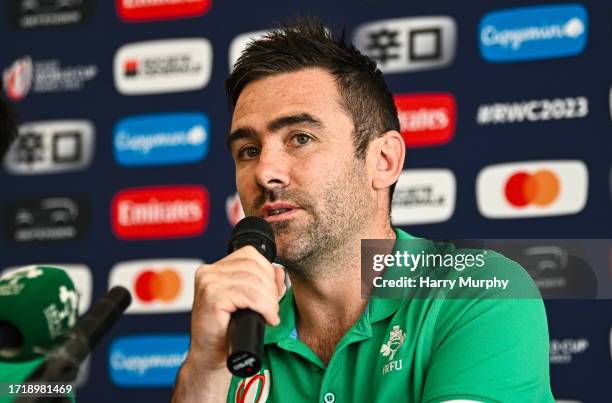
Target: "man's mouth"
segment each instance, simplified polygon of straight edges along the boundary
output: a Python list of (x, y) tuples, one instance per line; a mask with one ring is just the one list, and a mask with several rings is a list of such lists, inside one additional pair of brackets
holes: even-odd
[(268, 213), (269, 216), (272, 216), (277, 215), (283, 213), (287, 211), (288, 211), (292, 210), (288, 208), (281, 208), (279, 209), (269, 210)]
[(296, 206), (285, 203), (268, 203), (263, 206), (260, 211), (261, 217), (270, 222), (283, 220), (287, 219), (295, 214), (300, 209)]

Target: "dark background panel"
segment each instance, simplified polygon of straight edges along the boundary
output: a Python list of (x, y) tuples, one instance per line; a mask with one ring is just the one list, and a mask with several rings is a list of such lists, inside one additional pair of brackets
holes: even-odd
[[(2, 69), (26, 54), (35, 60), (58, 59), (65, 65), (94, 64), (98, 67), (97, 77), (85, 85), (84, 91), (29, 95), (16, 106), (23, 122), (56, 119), (86, 119), (95, 123), (96, 147), (94, 160), (88, 170), (50, 175), (12, 176), (0, 170), (0, 208), (17, 199), (42, 197), (51, 194), (87, 194), (92, 214), (88, 231), (82, 239), (58, 243), (15, 244), (0, 240), (0, 268), (45, 261), (84, 263), (92, 269), (94, 280), (93, 302), (107, 291), (109, 270), (119, 261), (154, 258), (195, 257), (211, 262), (223, 257), (231, 228), (225, 210), (225, 199), (235, 193), (234, 168), (224, 142), (230, 122), (223, 85), (228, 72), (228, 49), (233, 38), (242, 33), (264, 29), (297, 14), (318, 14), (337, 32), (345, 28), (349, 34), (363, 22), (412, 16), (449, 15), (457, 22), (457, 51), (454, 63), (443, 69), (386, 75), (393, 93), (450, 92), (457, 98), (457, 129), (453, 140), (445, 146), (409, 149), (405, 168), (448, 168), (457, 178), (457, 205), (453, 216), (445, 223), (405, 227), (413, 235), (435, 238), (612, 238), (610, 175), (612, 143), (610, 112), (612, 4), (606, 1), (588, 0), (581, 2), (588, 10), (590, 23), (587, 47), (579, 56), (514, 63), (486, 63), (478, 51), (478, 24), (483, 15), (493, 10), (527, 5), (556, 3), (530, 0), (476, 1), (431, 0), (422, 2), (353, 0), (296, 2), (273, 0), (262, 2), (226, 2), (214, 0), (209, 12), (198, 18), (142, 23), (123, 23), (117, 16), (114, 1), (97, 1), (91, 16), (82, 24), (60, 28), (20, 31), (13, 29), (6, 4), (0, 11), (0, 35), (3, 45), (0, 60)], [(589, 171), (589, 192), (586, 208), (577, 215), (509, 220), (488, 220), (478, 213), (475, 196), (476, 175), (486, 165), (504, 162), (546, 159), (578, 159), (585, 162)], [(573, 353), (569, 364), (551, 364), (551, 381), (556, 398), (601, 403), (610, 397), (612, 301), (546, 301), (551, 340), (589, 340), (586, 351)], [(211, 82), (200, 91), (141, 96), (124, 96), (118, 93), (113, 84), (113, 56), (122, 44), (156, 39), (202, 37), (212, 41), (213, 63)], [(209, 190), (212, 210), (207, 228), (201, 236), (179, 239), (140, 241), (121, 241), (112, 234), (110, 222), (111, 197), (120, 189), (161, 184), (201, 184)], [(207, 158), (197, 164), (131, 168), (121, 167), (114, 161), (112, 138), (114, 125), (125, 116), (176, 111), (200, 111), (210, 117), (212, 138)], [(92, 356), (88, 383), (79, 392), (79, 400), (126, 402), (138, 401), (161, 402), (170, 400), (171, 388), (122, 388), (113, 384), (109, 376), (108, 351), (113, 339), (127, 335), (189, 332), (189, 314), (125, 315)], [(589, 99), (589, 115), (583, 119), (477, 126), (476, 113), (480, 104), (583, 95)]]

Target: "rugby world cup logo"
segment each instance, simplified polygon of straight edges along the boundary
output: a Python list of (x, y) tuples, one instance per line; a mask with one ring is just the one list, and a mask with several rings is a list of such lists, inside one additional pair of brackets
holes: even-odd
[(28, 93), (32, 84), (33, 74), (33, 64), (32, 59), (28, 56), (27, 56), (17, 60), (3, 71), (3, 84), (7, 97), (13, 101), (21, 101)]
[(258, 374), (248, 378), (243, 379), (238, 385), (236, 390), (234, 403), (264, 403), (267, 401), (269, 394), (271, 382), (271, 378), (269, 370), (263, 370)]

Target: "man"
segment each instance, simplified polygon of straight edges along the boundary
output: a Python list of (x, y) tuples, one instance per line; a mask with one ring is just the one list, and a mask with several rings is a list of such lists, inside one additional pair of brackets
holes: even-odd
[[(392, 227), (389, 216), (392, 191), (403, 168), (405, 149), (392, 96), (375, 64), (356, 50), (331, 37), (318, 19), (300, 19), (248, 45), (226, 83), (233, 114), (228, 142), (235, 164), (237, 189), (247, 216), (261, 216), (272, 225), (276, 238), (278, 259), (290, 277), (292, 288), (284, 290), (284, 271), (266, 261), (254, 248), (245, 247), (212, 264), (197, 269), (189, 352), (177, 378), (173, 402), (430, 402), (453, 401), (552, 402), (548, 376), (548, 340), (545, 313), (541, 300), (523, 300), (365, 299), (361, 298), (360, 245), (362, 239), (414, 240), (413, 236)], [(261, 313), (267, 322), (263, 371), (246, 381), (231, 377), (227, 369), (227, 329), (232, 311), (246, 307)], [(498, 255), (487, 262), (489, 267), (516, 267), (515, 263)]]

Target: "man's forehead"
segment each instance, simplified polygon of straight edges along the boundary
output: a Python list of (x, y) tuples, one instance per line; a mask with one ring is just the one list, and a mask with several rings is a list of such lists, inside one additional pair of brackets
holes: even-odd
[(303, 112), (315, 115), (319, 112), (329, 108), (330, 103), (336, 103), (339, 99), (339, 95), (333, 75), (322, 69), (304, 69), (298, 71), (273, 75), (252, 82), (245, 86), (238, 99), (232, 117), (232, 123), (248, 115), (264, 115), (269, 119), (273, 119), (278, 116), (283, 115), (295, 114)]

